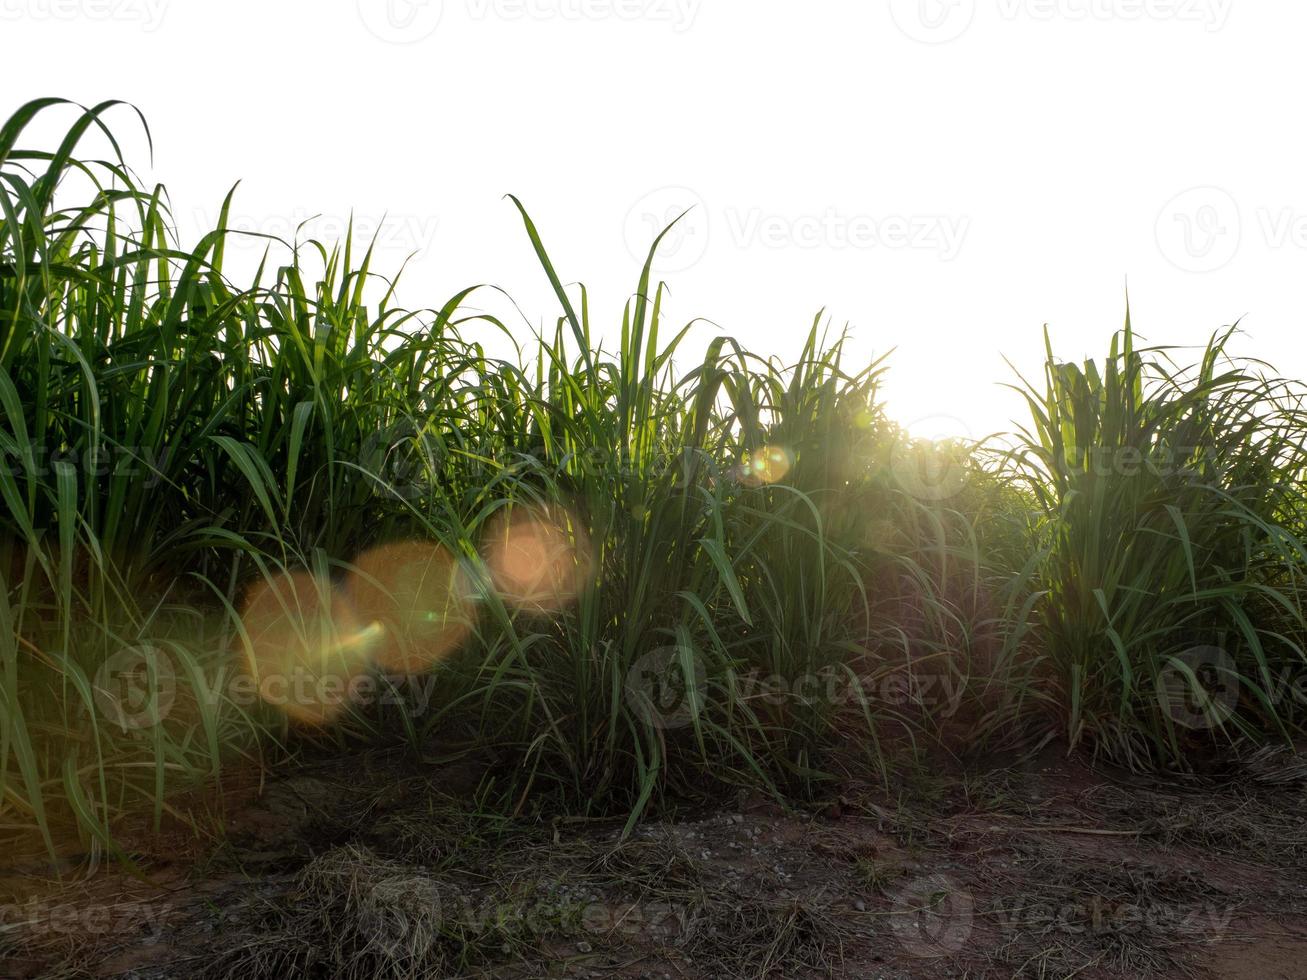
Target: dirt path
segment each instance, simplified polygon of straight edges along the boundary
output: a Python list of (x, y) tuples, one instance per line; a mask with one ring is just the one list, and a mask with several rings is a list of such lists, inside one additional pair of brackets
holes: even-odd
[(1307, 978), (1307, 809), (1298, 767), (1273, 759), (1219, 792), (1196, 782), (1182, 789), (1096, 773), (1051, 751), (1027, 763), (902, 776), (893, 790), (852, 784), (816, 813), (787, 812), (763, 800), (741, 799), (728, 808), (645, 825), (623, 841), (620, 822), (510, 823), (480, 810), (456, 772), (400, 756), (372, 754), (316, 765), (273, 783), (231, 815), (224, 844), (198, 856), (177, 843), (142, 859), (147, 881), (110, 868), (45, 888), (16, 865), (6, 880), (14, 901), (4, 911), (3, 976), (213, 977), (218, 978), (429, 976), (668, 978), (773, 977), (1226, 977)]

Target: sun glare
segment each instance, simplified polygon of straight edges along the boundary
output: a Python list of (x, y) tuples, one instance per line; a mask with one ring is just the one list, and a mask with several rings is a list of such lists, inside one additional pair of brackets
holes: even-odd
[(378, 624), (361, 622), (338, 589), (305, 571), (295, 571), (260, 581), (249, 593), (242, 610), (244, 666), (262, 700), (281, 710), (296, 723), (321, 727), (336, 719), (348, 706), (356, 680), (366, 673), (372, 649), (382, 634)]
[(377, 667), (388, 674), (414, 674), (427, 672), (456, 650), (469, 634), (470, 587), (463, 568), (450, 551), (439, 544), (415, 541), (387, 545), (369, 550), (355, 560), (347, 591), (359, 620), (376, 625), (380, 634), (371, 654)]
[(540, 612), (558, 612), (574, 602), (592, 567), (592, 559), (588, 537), (574, 518), (565, 511), (534, 508), (518, 508), (496, 518), (486, 536), (483, 547), (483, 558), (490, 571), (495, 589), (506, 603), (521, 610)]
[(748, 453), (740, 467), (740, 479), (749, 486), (769, 485), (780, 482), (789, 474), (794, 462), (792, 453), (783, 447), (775, 446), (763, 446)]

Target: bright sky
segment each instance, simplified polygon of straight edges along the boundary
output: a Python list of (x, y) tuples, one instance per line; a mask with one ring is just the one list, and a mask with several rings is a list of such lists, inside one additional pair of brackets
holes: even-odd
[(592, 312), (615, 343), (623, 300), (635, 288), (640, 253), (669, 215), (695, 207), (664, 257), (674, 320), (705, 317), (755, 350), (792, 358), (818, 309), (854, 331), (853, 351), (863, 361), (892, 347), (889, 412), (924, 434), (1004, 429), (1022, 405), (998, 383), (1012, 379), (1003, 357), (1037, 372), (1046, 322), (1063, 356), (1101, 354), (1122, 319), (1127, 279), (1137, 329), (1154, 342), (1199, 343), (1220, 326), (1245, 317), (1241, 352), (1274, 361), (1284, 374), (1307, 377), (1307, 177), (1307, 127), (1300, 111), (1307, 4), (1208, 0), (442, 0), (0, 0), (5, 76), (0, 117), (30, 98), (54, 93), (89, 103), (113, 96), (134, 102), (149, 118), (157, 147), (152, 175), (167, 182), (178, 219), (191, 235), (215, 220), (225, 190), (241, 179), (232, 225), (280, 235), (315, 213), (319, 235), (333, 235), (352, 211), (362, 230), (380, 229), (383, 268), (417, 251), (400, 298), (410, 305), (437, 305), (471, 282), (502, 285), (537, 325), (557, 311), (506, 192), (519, 194), (532, 213), (563, 277), (590, 286)]

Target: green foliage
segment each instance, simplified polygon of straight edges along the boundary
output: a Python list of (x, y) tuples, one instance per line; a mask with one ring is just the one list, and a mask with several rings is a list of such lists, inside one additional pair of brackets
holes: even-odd
[[(927, 747), (971, 748), (1053, 714), (1069, 736), (1134, 760), (1184, 760), (1197, 735), (1179, 731), (1153, 688), (1168, 675), (1200, 683), (1183, 654), (1201, 643), (1226, 649), (1238, 668), (1238, 705), (1214, 730), (1263, 738), (1295, 732), (1301, 719), (1273, 686), (1282, 670), (1300, 676), (1303, 645), (1303, 428), (1296, 389), (1227, 362), (1219, 336), (1193, 374), (1167, 368), (1162, 351), (1136, 351), (1128, 327), (1102, 368), (1049, 363), (1046, 392), (1026, 391), (1035, 424), (1012, 453), (915, 441), (887, 419), (880, 397), (884, 361), (849, 367), (843, 336), (828, 338), (816, 317), (798, 361), (779, 365), (718, 336), (688, 369), (673, 363), (691, 327), (668, 327), (651, 249), (609, 352), (598, 346), (585, 289), (566, 288), (526, 210), (513, 199), (561, 314), (527, 344), (494, 315), (470, 311), (471, 288), (432, 310), (400, 310), (368, 247), (272, 239), (247, 286), (223, 272), (231, 194), (215, 227), (190, 246), (177, 242), (163, 187), (142, 186), (103, 120), (115, 103), (84, 110), (54, 152), (23, 149), (26, 125), (61, 106), (45, 99), (22, 107), (0, 131), (0, 600), (0, 812), (7, 827), (38, 827), (51, 851), (70, 822), (85, 842), (113, 851), (120, 817), (146, 808), (158, 826), (183, 787), (218, 786), (231, 763), (269, 761), (302, 743), (390, 738), (491, 759), (480, 793), (512, 812), (548, 806), (640, 817), (665, 801), (747, 785), (787, 798), (819, 796), (853, 766), (885, 776), (893, 762)], [(360, 554), (394, 542), (427, 542), (466, 585), (457, 652), (436, 665), (419, 703), (354, 705), (325, 732), (307, 733), (274, 707), (238, 694), (255, 642), (240, 613), (260, 587), (319, 610), (349, 607)], [(511, 515), (545, 517), (570, 544), (568, 601), (533, 609), (497, 583), (493, 541)], [(1165, 473), (1096, 466), (1100, 455), (1167, 453), (1176, 464)], [(516, 360), (488, 356), (487, 337), (511, 339)], [(90, 138), (110, 148), (105, 160), (77, 156)], [(307, 571), (308, 595), (277, 588)]]
[(1034, 590), (1034, 653), (1048, 673), (1042, 696), (1055, 704), (1072, 744), (1087, 738), (1108, 755), (1135, 763), (1161, 760), (1184, 767), (1193, 741), (1286, 735), (1301, 725), (1302, 707), (1293, 696), (1304, 666), (1305, 610), (1304, 473), (1307, 457), (1301, 387), (1261, 374), (1259, 364), (1234, 361), (1225, 353), (1233, 328), (1214, 336), (1193, 368), (1175, 367), (1166, 348), (1137, 349), (1129, 318), (1103, 363), (1080, 366), (1058, 362), (1049, 348), (1044, 389), (1024, 388), (1033, 421), (1010, 458), (1037, 504), (1036, 544), (1028, 580)]

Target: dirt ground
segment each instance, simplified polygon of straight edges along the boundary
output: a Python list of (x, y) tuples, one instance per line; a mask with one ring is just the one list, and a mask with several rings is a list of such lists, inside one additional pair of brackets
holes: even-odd
[(49, 862), (13, 856), (0, 860), (6, 904), (0, 911), (0, 974), (6, 977), (261, 978), (288, 977), (582, 977), (605, 978), (847, 977), (860, 978), (1116, 977), (1307, 978), (1307, 760), (1284, 752), (1259, 753), (1231, 778), (1160, 782), (1098, 770), (1051, 747), (1024, 759), (997, 759), (962, 771), (941, 766), (896, 777), (892, 786), (852, 783), (814, 812), (788, 811), (762, 799), (741, 797), (725, 808), (644, 824), (623, 840), (621, 821), (505, 821), (480, 806), (453, 769), (399, 753), (373, 753), (315, 763), (249, 791), (227, 812), (222, 843), (201, 849), (182, 836), (135, 855), (140, 875), (83, 855), (69, 860), (61, 884), (49, 884)]

